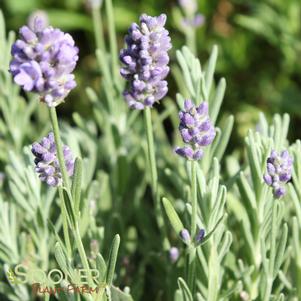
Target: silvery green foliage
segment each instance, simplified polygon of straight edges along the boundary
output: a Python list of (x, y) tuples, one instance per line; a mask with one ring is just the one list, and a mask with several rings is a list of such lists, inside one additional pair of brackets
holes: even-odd
[[(165, 228), (158, 228), (150, 187), (152, 182), (146, 157), (148, 150), (143, 120), (138, 111), (130, 111), (123, 99), (124, 82), (119, 75), (118, 54), (112, 4), (110, 0), (105, 0), (101, 9), (92, 9), (97, 46), (96, 55), (102, 83), (100, 87), (87, 87), (87, 100), (91, 104), (93, 115), (84, 117), (77, 111), (72, 116), (75, 127), (60, 121), (60, 129), (63, 143), (68, 145), (76, 158), (74, 176), (70, 182), (70, 191), (64, 188), (58, 194), (56, 188), (47, 188), (34, 172), (33, 158), (29, 145), (47, 134), (51, 128), (47, 113), (31, 95), (26, 95), (28, 102), (22, 97), (8, 72), (10, 58), (9, 51), (14, 39), (13, 32), (6, 38), (3, 19), (0, 14), (0, 144), (0, 162), (3, 167), (0, 185), (0, 267), (1, 271), (0, 300), (34, 300), (30, 285), (14, 284), (11, 280), (11, 271), (17, 263), (29, 262), (45, 270), (53, 266), (64, 271), (74, 284), (80, 284), (75, 269), (83, 266), (72, 235), (70, 251), (64, 237), (64, 220), (60, 210), (62, 203), (66, 206), (68, 228), (71, 235), (78, 230), (90, 268), (96, 268), (100, 273), (99, 285), (104, 283), (101, 300), (144, 300), (146, 295), (153, 300), (197, 301), (256, 300), (284, 300), (295, 301), (301, 299), (300, 283), (301, 279), (301, 144), (299, 140), (290, 145), (287, 139), (289, 115), (275, 115), (271, 123), (261, 114), (256, 129), (251, 129), (246, 136), (243, 153), (225, 154), (235, 119), (220, 112), (226, 86), (225, 78), (216, 80), (214, 76), (218, 48), (214, 46), (207, 62), (203, 65), (186, 46), (176, 52), (177, 62), (170, 68), (178, 86), (177, 101), (166, 96), (159, 111), (152, 110), (152, 125), (154, 130), (158, 176), (158, 189), (164, 215)], [(215, 127), (216, 136), (212, 144), (205, 147), (203, 158), (195, 164), (173, 154), (173, 147), (182, 141), (177, 129), (179, 121), (177, 114), (189, 97), (198, 106), (203, 100), (208, 102), (210, 119)], [(286, 184), (287, 192), (283, 198), (275, 200), (272, 189), (263, 180), (267, 159), (273, 149), (279, 152), (285, 149), (294, 157), (292, 179)], [(105, 43), (102, 20), (98, 15), (104, 11), (107, 16), (108, 43)], [(74, 296), (65, 295), (53, 297), (58, 300), (76, 300)], [(168, 120), (174, 130), (169, 137), (164, 125)], [(81, 300), (93, 300), (89, 295)], [(33, 115), (36, 123), (30, 121)]]

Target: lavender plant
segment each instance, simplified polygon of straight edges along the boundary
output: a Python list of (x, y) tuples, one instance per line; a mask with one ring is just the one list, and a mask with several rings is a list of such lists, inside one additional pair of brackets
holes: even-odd
[[(194, 36), (198, 16), (196, 2), (180, 1), (187, 27), (187, 45), (176, 51), (174, 62), (166, 14), (152, 17), (142, 13), (138, 24), (132, 23), (125, 39), (125, 48), (117, 43), (113, 5), (111, 0), (88, 2), (92, 18), (96, 48), (95, 55), (101, 85), (86, 87), (87, 100), (91, 108), (91, 116), (79, 111), (72, 114), (72, 124), (57, 115), (57, 107), (63, 105), (76, 85), (75, 70), (80, 53), (72, 36), (49, 25), (39, 14), (20, 30), (20, 38), (15, 41), (13, 32), (6, 38), (3, 17), (0, 13), (0, 139), (1, 143), (0, 160), (3, 174), (0, 195), (0, 263), (2, 279), (0, 286), (1, 300), (123, 300), (225, 301), (230, 300), (300, 300), (301, 261), (300, 256), (301, 195), (300, 184), (301, 177), (300, 140), (291, 145), (288, 141), (289, 115), (275, 115), (270, 125), (262, 113), (256, 126), (247, 133), (243, 153), (226, 151), (234, 124), (234, 116), (220, 113), (227, 81), (215, 77), (218, 49), (214, 45), (207, 62), (203, 65), (195, 55)], [(47, 272), (54, 268), (58, 269), (66, 276), (56, 283), (51, 277), (40, 279), (37, 271)], [(52, 295), (33, 291), (34, 282), (50, 289), (61, 288)], [(77, 287), (85, 285), (99, 290), (70, 293), (70, 285)], [(169, 85), (176, 88), (175, 97), (168, 87), (170, 68), (175, 81)], [(21, 264), (23, 274), (15, 267)]]

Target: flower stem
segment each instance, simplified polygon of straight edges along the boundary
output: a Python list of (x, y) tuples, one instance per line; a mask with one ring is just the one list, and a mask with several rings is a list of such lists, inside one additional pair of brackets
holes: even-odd
[(90, 287), (94, 287), (94, 284), (92, 279), (89, 264), (86, 255), (84, 247), (82, 242), (80, 233), (78, 223), (76, 223), (74, 231), (74, 234), (75, 240), (83, 266), (84, 270), (85, 269), (88, 276), (88, 283)]
[(110, 39), (110, 50), (112, 62), (112, 73), (114, 80), (115, 83), (119, 75), (118, 68), (118, 63), (117, 44), (116, 33), (114, 15), (112, 3), (112, 0), (107, 0), (105, 1), (106, 5), (106, 12), (108, 19), (109, 41)]
[(157, 172), (154, 143), (153, 132), (151, 117), (151, 110), (148, 106), (144, 111), (146, 129), (147, 133), (148, 154), (149, 164), (150, 162), (151, 176), (151, 181), (153, 193), (156, 197), (158, 188), (157, 183), (158, 179)]
[(67, 213), (64, 200), (63, 192), (61, 187), (59, 187), (59, 194), (61, 205), (62, 219), (63, 223), (63, 227), (64, 239), (67, 251), (68, 258), (71, 258), (72, 254), (69, 232), (68, 226)]
[(196, 255), (196, 249), (193, 245), (189, 247), (187, 257), (187, 273), (188, 271), (187, 279), (187, 283), (192, 295), (194, 294), (195, 280), (195, 271), (196, 265), (195, 267)]
[(196, 226), (197, 208), (197, 190), (196, 171), (196, 164), (198, 164), (194, 161), (192, 161), (191, 172), (191, 203), (192, 207), (191, 228), (191, 237), (194, 238), (196, 234)]
[[(53, 129), (55, 141), (57, 152), (58, 159), (63, 180), (63, 184), (70, 196), (72, 195), (71, 193), (68, 176), (65, 164), (59, 128), (57, 116), (55, 107), (50, 107), (50, 117)], [(78, 224), (78, 220), (72, 230), (73, 230), (74, 234), (75, 240), (83, 266), (86, 271), (88, 275), (88, 282), (90, 287), (93, 287), (94, 284), (92, 279), (88, 262), (84, 248), (81, 238)], [(65, 208), (63, 203), (61, 210), (63, 215), (68, 213), (64, 210)], [(66, 232), (67, 241), (69, 239), (70, 244), (70, 240), (68, 237)], [(68, 218), (63, 216), (63, 220)], [(64, 233), (65, 235), (65, 230)]]
[(155, 153), (153, 130), (151, 118), (151, 110), (148, 106), (144, 110), (145, 124), (147, 135), (148, 156), (148, 160), (150, 165), (151, 176), (151, 180), (152, 192), (155, 203), (155, 212), (157, 220), (158, 225), (162, 235), (163, 235), (163, 239), (164, 249), (169, 249), (169, 244), (167, 238), (162, 234), (165, 233), (164, 225), (164, 222), (160, 205), (160, 198), (158, 190), (158, 178), (156, 162)]
[(56, 146), (57, 154), (61, 172), (62, 173), (63, 185), (67, 190), (69, 193), (70, 191), (69, 180), (65, 163), (62, 145), (61, 141), (59, 128), (56, 110), (55, 107), (51, 107), (50, 110), (50, 117), (52, 125), (54, 136)]
[(103, 29), (103, 25), (101, 17), (100, 9), (98, 8), (93, 8), (92, 12), (92, 16), (94, 29), (95, 36), (96, 46), (97, 49), (101, 49), (104, 53), (105, 51), (104, 40)]
[(272, 210), (271, 231), (270, 249), (269, 268), (269, 273), (267, 281), (267, 283), (264, 296), (264, 301), (268, 301), (270, 299), (270, 295), (271, 295), (274, 277), (274, 270), (276, 251), (276, 247), (277, 217), (277, 200), (273, 200), (272, 203)]
[[(191, 203), (192, 207), (191, 222), (191, 239), (195, 239), (194, 238), (196, 234), (196, 228), (197, 206), (197, 191), (196, 170), (196, 162), (192, 160), (191, 173)], [(187, 267), (188, 267), (187, 271), (188, 273), (187, 278), (187, 282), (190, 289), (193, 295), (194, 290), (195, 278), (195, 267), (196, 253), (196, 249), (193, 244), (189, 247), (188, 252), (188, 259), (187, 257), (188, 262)]]

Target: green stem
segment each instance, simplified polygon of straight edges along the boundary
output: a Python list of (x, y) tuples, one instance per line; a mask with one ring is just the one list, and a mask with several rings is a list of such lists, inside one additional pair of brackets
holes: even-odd
[(191, 204), (192, 208), (191, 223), (191, 235), (192, 239), (195, 237), (196, 233), (196, 229), (197, 207), (197, 189), (196, 170), (196, 164), (198, 164), (194, 161), (192, 161), (191, 172)]
[(59, 187), (59, 194), (61, 205), (62, 220), (63, 226), (64, 239), (67, 251), (68, 258), (71, 258), (72, 256), (72, 252), (70, 239), (68, 226), (67, 213), (64, 200), (62, 189), (63, 188)]
[(86, 271), (88, 276), (88, 283), (90, 287), (94, 287), (94, 283), (92, 279), (89, 264), (86, 255), (84, 247), (82, 242), (78, 224), (77, 222), (75, 226), (74, 233), (75, 241), (77, 246), (83, 267)]
[[(50, 117), (53, 129), (56, 146), (58, 159), (63, 180), (63, 184), (70, 196), (72, 195), (70, 189), (69, 180), (65, 164), (60, 134), (57, 116), (55, 106), (50, 109)], [(77, 221), (74, 229), (73, 229), (75, 240), (84, 269), (86, 269), (88, 276), (88, 282), (91, 288), (94, 286), (88, 262), (84, 248), (79, 231), (78, 223)], [(64, 206), (62, 206), (62, 214), (64, 214)]]
[(109, 34), (110, 46), (110, 50), (112, 62), (112, 72), (114, 81), (115, 83), (119, 75), (118, 68), (118, 55), (116, 34), (113, 9), (112, 2), (111, 0), (106, 0), (106, 10), (108, 21)]
[(188, 271), (187, 279), (187, 283), (192, 295), (194, 294), (195, 282), (195, 273), (196, 265), (195, 267), (196, 259), (196, 249), (193, 245), (191, 246), (190, 246), (188, 250), (187, 261), (187, 273)]
[(269, 268), (269, 273), (267, 281), (267, 283), (264, 296), (264, 301), (269, 301), (272, 290), (273, 282), (274, 266), (275, 262), (276, 250), (276, 245), (277, 225), (277, 200), (275, 199), (276, 200), (272, 200), (272, 210), (271, 231), (270, 249)]
[(154, 196), (157, 196), (157, 192), (158, 186), (157, 182), (158, 180), (156, 163), (155, 154), (153, 131), (151, 117), (151, 110), (148, 106), (144, 111), (146, 129), (147, 133), (148, 154), (149, 163), (150, 165), (151, 175), (151, 179), (152, 189)]
[(95, 35), (96, 47), (97, 49), (101, 49), (105, 54), (104, 36), (103, 31), (103, 27), (101, 15), (100, 10), (99, 8), (95, 9), (95, 7), (92, 11), (92, 15), (94, 31)]
[(164, 220), (162, 214), (160, 203), (160, 198), (158, 190), (158, 178), (156, 162), (155, 153), (153, 130), (151, 116), (151, 110), (148, 106), (144, 110), (145, 125), (147, 134), (148, 157), (148, 159), (150, 166), (151, 176), (151, 180), (152, 192), (155, 203), (155, 213), (158, 225), (162, 235), (163, 239), (163, 244), (164, 250), (169, 249), (169, 243), (166, 235), (164, 235), (165, 231), (164, 224)]
[[(191, 203), (192, 207), (191, 222), (191, 229), (190, 233), (191, 235), (191, 239), (193, 240), (196, 234), (196, 230), (197, 204), (197, 189), (196, 168), (196, 162), (192, 160), (191, 173)], [(195, 273), (196, 249), (193, 244), (189, 247), (188, 252), (188, 256), (187, 271), (188, 275), (187, 276), (187, 282), (192, 294), (194, 293), (195, 281)]]
[(197, 53), (196, 46), (196, 33), (195, 29), (189, 29), (189, 30), (186, 34), (186, 42), (188, 46), (189, 50), (190, 49), (192, 53), (196, 55), (197, 54), (196, 51)]
[(50, 110), (50, 117), (52, 125), (54, 136), (57, 152), (58, 159), (60, 167), (61, 173), (62, 173), (63, 185), (67, 190), (69, 192), (70, 192), (69, 179), (67, 172), (67, 171), (64, 158), (62, 145), (61, 141), (59, 128), (56, 110), (55, 107), (51, 107)]

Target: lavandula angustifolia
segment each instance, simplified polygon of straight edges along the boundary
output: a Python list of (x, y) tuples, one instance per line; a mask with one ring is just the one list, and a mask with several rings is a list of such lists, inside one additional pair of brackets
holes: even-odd
[[(284, 215), (285, 207), (289, 206), (289, 198), (285, 201), (279, 201), (279, 193), (271, 193), (272, 189), (269, 188), (264, 179), (269, 180), (267, 169), (268, 157), (271, 157), (271, 149), (281, 150), (287, 148), (287, 134), (289, 126), (289, 118), (286, 113), (283, 117), (275, 115), (272, 125), (269, 125), (262, 113), (258, 125), (259, 131), (250, 130), (246, 139), (246, 152), (249, 166), (247, 170), (243, 169), (238, 174), (237, 185), (239, 193), (238, 199), (243, 206), (239, 210), (233, 199), (229, 199), (228, 205), (231, 212), (233, 212), (242, 227), (242, 238), (241, 245), (237, 244), (240, 250), (249, 252), (249, 256), (244, 257), (244, 261), (241, 265), (241, 270), (252, 267), (253, 271), (250, 279), (243, 279), (244, 289), (249, 295), (251, 300), (258, 299), (266, 301), (271, 299), (271, 296), (277, 296), (276, 282), (281, 281), (279, 275), (285, 271), (286, 267), (281, 268), (282, 264), (287, 260), (285, 255), (286, 245), (288, 234), (288, 227), (286, 223), (282, 221)], [(240, 201), (244, 199), (244, 203)], [(274, 280), (278, 277), (277, 281)]]
[(71, 35), (62, 32), (61, 30), (46, 25), (44, 19), (38, 17), (34, 19), (33, 29), (26, 26), (21, 27), (20, 32), (20, 39), (17, 40), (12, 47), (12, 54), (13, 58), (10, 65), (10, 70), (14, 78), (14, 81), (26, 91), (30, 91), (36, 93), (40, 96), (41, 101), (45, 102), (50, 107), (54, 107), (64, 100), (68, 94), (76, 85), (72, 72), (75, 68), (78, 57), (78, 50)]
[(148, 153), (148, 157), (150, 165), (152, 190), (156, 205), (156, 214), (161, 231), (164, 227), (160, 207), (160, 201), (158, 193), (158, 180), (155, 153), (153, 133), (150, 108), (165, 96), (168, 90), (167, 83), (164, 79), (169, 74), (169, 69), (168, 64), (169, 60), (168, 51), (171, 47), (169, 32), (165, 29), (166, 15), (162, 14), (157, 17), (152, 17), (142, 13), (139, 25), (135, 23), (132, 24), (125, 39), (127, 47), (120, 52), (120, 60), (125, 66), (119, 70), (121, 74), (128, 82), (128, 87), (124, 92), (124, 97), (130, 108), (138, 110), (144, 110), (145, 121), (145, 125), (147, 133)]
[(285, 185), (291, 178), (292, 176), (293, 159), (287, 150), (282, 151), (280, 154), (273, 150), (267, 160), (267, 171), (264, 176), (264, 180), (266, 184), (272, 187), (274, 196), (277, 198), (284, 196), (286, 192)]
[(203, 147), (204, 147), (212, 143), (216, 134), (214, 127), (211, 122), (208, 113), (208, 106), (207, 102), (202, 102), (199, 106), (195, 106), (191, 100), (185, 100), (184, 105), (184, 110), (179, 112), (179, 116), (180, 122), (179, 129), (182, 139), (186, 146), (182, 147), (178, 147), (174, 150), (177, 154), (190, 160), (198, 160), (202, 158), (203, 154)]
[[(35, 157), (36, 171), (39, 175), (40, 180), (46, 183), (50, 186), (58, 186), (62, 184), (62, 175), (59, 164), (57, 156), (57, 152), (53, 134), (52, 132), (42, 139), (40, 143), (36, 142), (32, 145), (32, 152)], [(73, 175), (74, 164), (74, 160), (73, 156), (69, 147), (63, 144), (63, 151), (64, 159), (67, 170), (68, 175), (71, 176)]]
[(265, 183), (273, 188), (273, 193), (275, 200), (272, 200), (272, 208), (271, 227), (270, 244), (269, 267), (269, 274), (266, 285), (264, 295), (264, 301), (270, 300), (274, 278), (275, 270), (276, 255), (277, 226), (277, 199), (278, 199), (285, 195), (286, 191), (284, 185), (292, 178), (293, 159), (287, 150), (282, 151), (280, 155), (276, 150), (273, 150), (267, 160), (267, 171), (264, 177)]
[(171, 47), (169, 32), (165, 29), (166, 15), (163, 14), (157, 17), (151, 17), (144, 14), (140, 17), (140, 24), (133, 23), (129, 29), (129, 32), (125, 39), (127, 48), (121, 50), (120, 55), (121, 62), (125, 65), (120, 71), (121, 75), (129, 82), (129, 88), (124, 92), (124, 96), (129, 106), (134, 109), (142, 110), (146, 107), (152, 107), (154, 103), (158, 101), (164, 97), (168, 91), (167, 82), (163, 79), (169, 74), (169, 69), (168, 64), (169, 60), (168, 51)]
[[(214, 127), (211, 122), (208, 113), (208, 105), (206, 102), (202, 102), (199, 106), (195, 106), (190, 99), (184, 101), (184, 110), (179, 112), (179, 117), (180, 121), (179, 130), (183, 140), (187, 145), (183, 147), (178, 147), (174, 150), (177, 154), (189, 160), (192, 160), (191, 177), (191, 206), (192, 210), (191, 217), (191, 236), (194, 238), (196, 234), (197, 224), (196, 225), (197, 215), (197, 184), (196, 167), (197, 161), (201, 159), (203, 155), (203, 150), (202, 148), (211, 144), (216, 134)], [(187, 274), (188, 285), (192, 292), (194, 291), (196, 252), (195, 247), (189, 247), (188, 264), (188, 276)], [(202, 232), (196, 236), (196, 241), (200, 241), (204, 236)]]
[[(73, 199), (75, 195), (70, 187), (68, 175), (68, 170), (73, 169), (69, 161), (69, 154), (66, 154), (66, 164), (62, 145), (56, 111), (56, 106), (63, 102), (65, 98), (68, 94), (76, 85), (72, 72), (75, 68), (78, 57), (78, 50), (71, 35), (64, 33), (59, 29), (54, 28), (50, 26), (46, 27), (45, 20), (39, 18), (35, 18), (32, 30), (27, 25), (20, 28), (20, 39), (13, 44), (11, 53), (13, 58), (10, 64), (10, 70), (16, 83), (20, 85), (25, 91), (30, 91), (38, 94), (42, 102), (46, 103), (49, 108), (55, 143), (52, 143), (52, 134), (42, 142), (42, 145), (34, 144), (33, 151), (39, 161), (37, 172), (41, 174), (41, 180), (45, 180), (50, 185), (55, 186), (62, 184), (59, 188), (65, 240), (68, 256), (71, 256), (72, 251), (70, 241), (67, 220), (74, 234), (75, 240), (80, 256), (83, 265), (86, 270), (90, 271), (86, 254), (81, 239), (77, 217), (78, 213), (74, 211), (74, 206)], [(59, 166), (56, 166), (56, 161), (51, 165), (46, 166), (42, 164), (51, 161), (54, 157), (53, 149), (55, 145)], [(88, 279), (89, 285), (94, 285), (89, 272)], [(50, 177), (51, 173), (56, 173), (55, 177)], [(57, 173), (56, 167), (59, 167), (60, 174)], [(46, 152), (39, 146), (46, 148)], [(78, 187), (73, 190), (76, 191), (81, 188)], [(80, 193), (76, 196), (80, 198)], [(76, 204), (79, 200), (75, 201)]]

